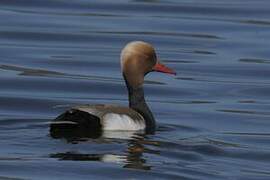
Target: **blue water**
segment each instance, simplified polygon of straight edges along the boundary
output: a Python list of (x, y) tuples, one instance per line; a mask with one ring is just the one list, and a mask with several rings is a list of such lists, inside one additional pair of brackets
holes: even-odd
[[(113, 1), (105, 0), (100, 1), (80, 0), (0, 0), (0, 7), (0, 173), (0, 179), (51, 179), (186, 179), (270, 179), (270, 50), (270, 2), (266, 0), (229, 0), (225, 1), (203, 0), (117, 0)], [(156, 73), (147, 74), (145, 85), (145, 93), (147, 101), (158, 123), (158, 130), (154, 135), (109, 133), (97, 139), (83, 138), (70, 140), (51, 138), (49, 131), (49, 125), (52, 120), (71, 106), (79, 104), (98, 104), (103, 103), (127, 105), (127, 93), (120, 69), (119, 60), (120, 51), (126, 43), (133, 40), (142, 40), (153, 44), (157, 50), (157, 54), (164, 63), (178, 72), (177, 77)]]

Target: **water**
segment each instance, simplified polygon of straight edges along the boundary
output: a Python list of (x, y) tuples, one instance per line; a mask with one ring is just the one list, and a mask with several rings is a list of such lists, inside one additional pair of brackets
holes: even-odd
[[(270, 102), (269, 98), (270, 86), (270, 2), (266, 0), (251, 1), (229, 0), (225, 2), (210, 0), (165, 0), (161, 1), (149, 0), (119, 0), (115, 1), (65, 0), (1, 0), (0, 5), (0, 133), (0, 179), (117, 179), (121, 178), (142, 179), (270, 179)], [(159, 125), (155, 135), (109, 133), (97, 139), (84, 138), (72, 139), (53, 139), (49, 133), (49, 122), (72, 105), (103, 103), (127, 105), (127, 94), (119, 66), (119, 54), (123, 46), (131, 40), (143, 40), (153, 44), (163, 62), (177, 71), (178, 76), (167, 76), (163, 74), (153, 73), (146, 76), (145, 91), (147, 100)]]

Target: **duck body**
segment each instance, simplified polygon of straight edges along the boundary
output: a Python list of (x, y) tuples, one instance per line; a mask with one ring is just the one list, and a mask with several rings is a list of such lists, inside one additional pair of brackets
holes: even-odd
[(65, 134), (76, 133), (72, 136), (85, 136), (85, 132), (89, 136), (99, 137), (104, 131), (139, 131), (143, 130), (147, 133), (153, 133), (155, 130), (155, 120), (153, 115), (146, 103), (144, 96), (143, 84), (145, 75), (151, 71), (155, 71), (172, 74), (175, 74), (175, 72), (158, 61), (153, 47), (149, 44), (141, 41), (136, 41), (127, 44), (121, 52), (121, 65), (123, 76), (125, 80), (128, 92), (129, 107), (114, 105), (82, 105), (73, 107), (57, 117), (51, 124), (50, 130), (53, 137), (65, 136)]
[[(95, 129), (101, 128), (103, 130), (144, 130), (146, 126), (145, 125), (145, 121), (143, 117), (139, 113), (134, 110), (127, 107), (115, 105), (109, 105), (100, 104), (96, 105), (88, 105), (76, 106), (67, 111), (64, 116), (60, 117), (55, 121), (63, 120), (67, 120), (74, 123), (74, 125), (83, 126), (95, 127)], [(84, 116), (86, 118), (80, 118)]]
[[(51, 123), (50, 128), (50, 133), (52, 137), (57, 138), (66, 138), (83, 137), (98, 138), (102, 136), (105, 137), (112, 137), (123, 138), (122, 135), (126, 136), (124, 132), (133, 131), (146, 133), (146, 126), (145, 121), (141, 114), (140, 114), (134, 110), (124, 106), (112, 105), (105, 105), (99, 104), (97, 105), (87, 105), (77, 106), (73, 107), (60, 115)], [(116, 136), (113, 134), (108, 135), (108, 131), (115, 132), (122, 132)], [(129, 135), (132, 136), (133, 132)], [(106, 134), (103, 133), (106, 132)]]

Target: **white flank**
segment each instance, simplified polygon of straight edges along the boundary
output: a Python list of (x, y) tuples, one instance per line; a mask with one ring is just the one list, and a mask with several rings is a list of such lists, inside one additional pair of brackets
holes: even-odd
[(124, 114), (121, 114), (109, 113), (105, 115), (104, 114), (103, 121), (103, 129), (106, 130), (117, 130), (132, 131), (136, 131), (145, 129), (145, 123), (140, 121), (136, 121), (132, 119), (128, 116)]

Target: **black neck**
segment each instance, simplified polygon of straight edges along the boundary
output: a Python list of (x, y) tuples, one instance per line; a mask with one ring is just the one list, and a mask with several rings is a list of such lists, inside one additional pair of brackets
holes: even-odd
[(147, 105), (145, 101), (144, 95), (144, 91), (142, 86), (138, 87), (139, 88), (134, 88), (131, 86), (130, 85), (124, 75), (124, 79), (125, 78), (128, 91), (129, 99), (129, 107), (133, 109), (139, 113), (143, 116), (146, 124), (146, 132), (149, 133), (154, 133), (155, 129), (155, 121), (152, 113)]

